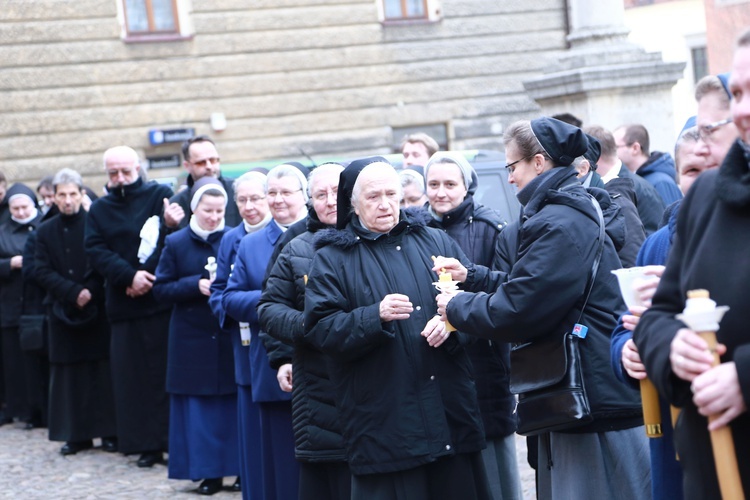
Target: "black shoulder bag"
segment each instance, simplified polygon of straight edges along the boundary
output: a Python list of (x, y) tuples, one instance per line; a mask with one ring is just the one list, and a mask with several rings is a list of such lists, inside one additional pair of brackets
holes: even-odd
[(591, 269), (584, 301), (574, 329), (561, 336), (552, 336), (512, 346), (510, 356), (511, 365), (510, 374), (510, 389), (518, 398), (516, 410), (518, 423), (517, 434), (531, 436), (548, 432), (564, 430), (584, 425), (593, 420), (586, 392), (578, 343), (583, 340), (583, 336), (577, 331), (590, 296), (597, 273), (603, 250), (605, 233), (603, 216), (598, 203), (594, 198), (590, 197), (599, 217), (599, 246)]

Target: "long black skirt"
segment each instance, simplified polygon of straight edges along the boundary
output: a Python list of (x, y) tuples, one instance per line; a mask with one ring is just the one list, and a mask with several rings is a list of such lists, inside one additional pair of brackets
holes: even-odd
[(54, 441), (82, 441), (100, 437), (116, 437), (115, 415), (110, 363), (107, 359), (72, 363), (51, 363), (50, 368), (49, 422), (49, 440)]
[(29, 419), (31, 411), (27, 395), (27, 385), (25, 365), (25, 355), (21, 349), (18, 327), (3, 327), (1, 331), (2, 343), (2, 366), (4, 374), (5, 392), (5, 416), (23, 419)]
[(118, 443), (119, 450), (124, 454), (164, 451), (168, 450), (169, 400), (166, 390), (166, 374), (168, 330), (171, 312), (166, 311), (156, 315), (111, 324), (111, 336), (110, 357), (115, 403)]
[(403, 471), (379, 474), (352, 476), (352, 500), (423, 500), (444, 499), (481, 500), (493, 500), (480, 451), (438, 459), (434, 462)]

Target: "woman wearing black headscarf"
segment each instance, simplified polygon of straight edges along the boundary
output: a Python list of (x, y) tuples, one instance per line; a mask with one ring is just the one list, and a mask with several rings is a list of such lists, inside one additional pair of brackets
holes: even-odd
[[(516, 122), (507, 128), (504, 139), (510, 182), (518, 186), (518, 198), (523, 207), (518, 232), (518, 251), (509, 273), (492, 273), (480, 266), (471, 266), (468, 270), (452, 259), (437, 259), (435, 268), (446, 267), (471, 293), (438, 296), (439, 311), (459, 330), (480, 337), (520, 344), (554, 338), (572, 330), (577, 317), (589, 332), (579, 343), (582, 361), (581, 368), (593, 420), (580, 427), (542, 434), (539, 447), (538, 498), (647, 498), (650, 492), (648, 452), (637, 395), (618, 381), (609, 367), (609, 341), (619, 313), (624, 309), (615, 277), (608, 271), (621, 265), (611, 238), (605, 234), (599, 268), (594, 278), (591, 295), (581, 314), (585, 293), (599, 245), (600, 218), (589, 196), (577, 180), (572, 161), (586, 152), (587, 142), (581, 129), (545, 117), (530, 121)], [(597, 200), (609, 201), (605, 191), (597, 191)], [(551, 360), (541, 357), (533, 363), (547, 366)], [(623, 223), (615, 217), (609, 224)], [(511, 366), (511, 381), (514, 370), (524, 368)]]
[(42, 221), (42, 214), (36, 209), (36, 197), (33, 191), (25, 185), (18, 183), (9, 188), (6, 194), (11, 218), (0, 226), (0, 325), (3, 347), (2, 351), (6, 396), (6, 417), (28, 419), (39, 416), (31, 415), (24, 354), (21, 348), (19, 333), (19, 323), (22, 312), (24, 293), (24, 282), (22, 273), (23, 263), (22, 251), (30, 234)]

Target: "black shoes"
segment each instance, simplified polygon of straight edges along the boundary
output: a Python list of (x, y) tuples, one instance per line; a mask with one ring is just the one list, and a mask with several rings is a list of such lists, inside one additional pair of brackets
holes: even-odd
[(102, 451), (113, 453), (118, 451), (118, 443), (116, 437), (102, 437), (102, 445), (101, 447)]
[(221, 490), (222, 486), (222, 478), (217, 478), (213, 479), (205, 479), (200, 485), (197, 490), (198, 493), (202, 495), (213, 495)]
[(4, 411), (0, 411), (0, 426), (13, 423), (13, 418), (9, 416), (6, 415)]
[(86, 441), (72, 441), (67, 443), (61, 447), (60, 452), (63, 456), (72, 455), (84, 450), (90, 449), (93, 447), (93, 443), (90, 439)]
[(158, 463), (164, 463), (164, 459), (163, 454), (160, 450), (156, 452), (148, 452), (142, 453), (140, 457), (137, 462), (137, 466), (141, 468), (149, 468)]
[(233, 492), (241, 492), (241, 478), (238, 476), (235, 482), (228, 489)]

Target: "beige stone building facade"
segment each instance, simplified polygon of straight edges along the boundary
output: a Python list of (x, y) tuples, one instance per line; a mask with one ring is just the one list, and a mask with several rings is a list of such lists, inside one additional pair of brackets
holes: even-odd
[[(101, 152), (113, 145), (128, 144), (147, 157), (165, 157), (179, 152), (178, 142), (155, 146), (149, 142), (149, 130), (194, 129), (197, 134), (210, 134), (217, 142), (223, 163), (296, 158), (303, 152), (315, 158), (390, 153), (405, 129), (425, 127), (444, 131), (443, 143), (452, 148), (499, 148), (502, 128), (516, 119), (537, 115), (539, 108), (524, 90), (522, 81), (540, 73), (548, 60), (566, 49), (566, 1), (537, 0), (533, 2), (468, 0), (233, 0), (4, 0), (0, 18), (0, 169), (10, 179), (32, 182), (65, 166), (77, 169), (89, 178), (101, 172)], [(167, 169), (151, 175), (174, 175), (179, 169)]]

